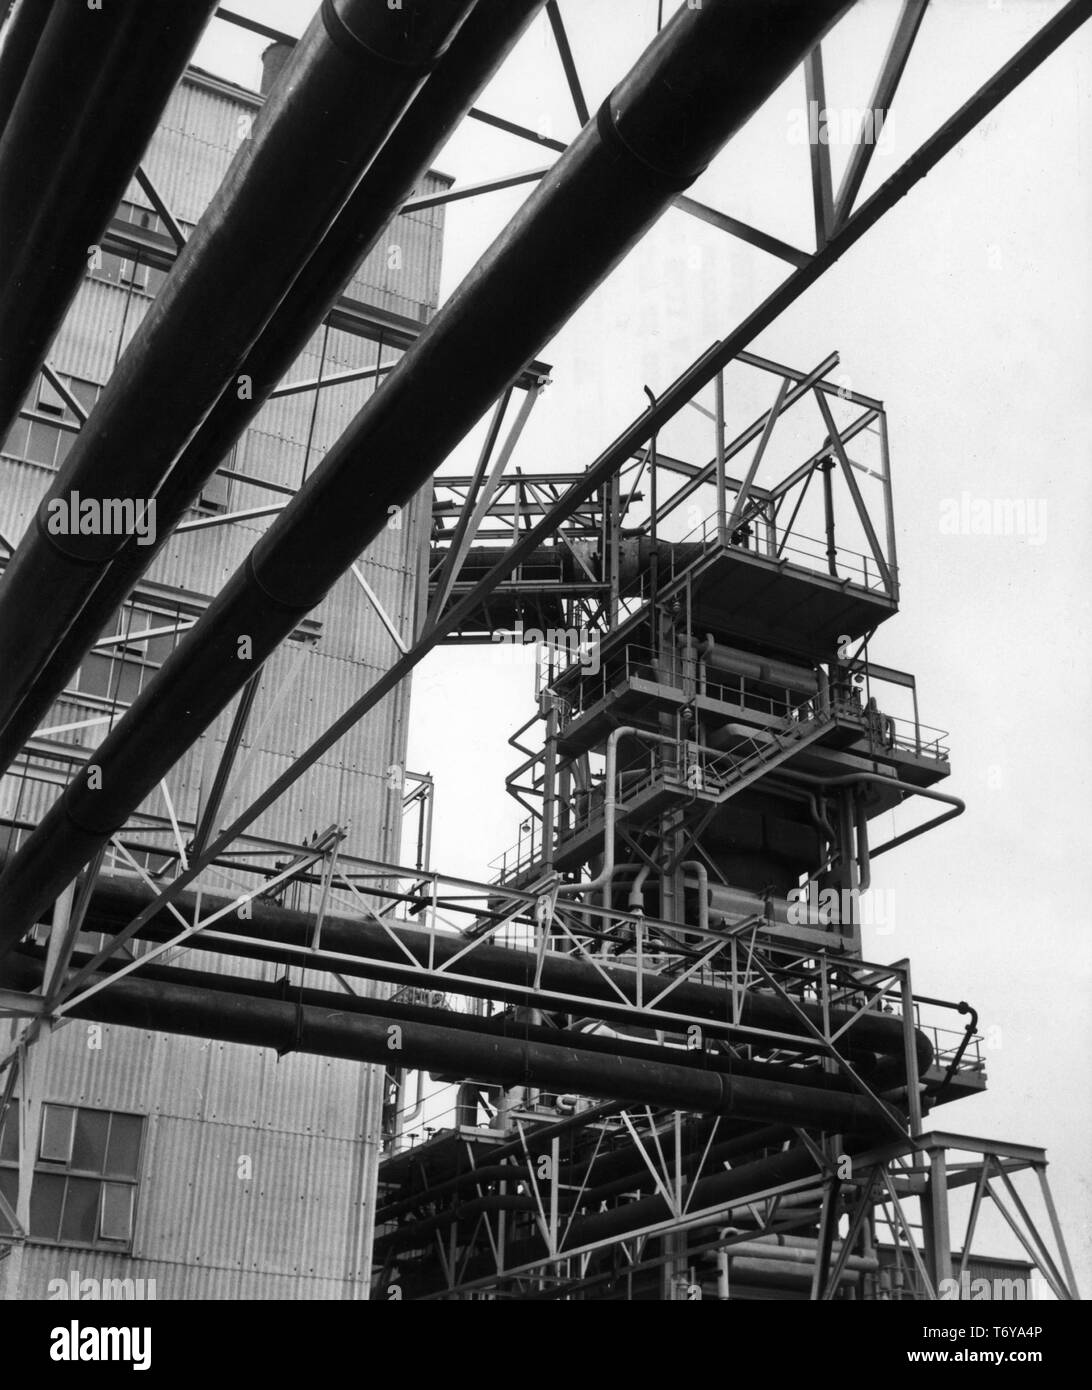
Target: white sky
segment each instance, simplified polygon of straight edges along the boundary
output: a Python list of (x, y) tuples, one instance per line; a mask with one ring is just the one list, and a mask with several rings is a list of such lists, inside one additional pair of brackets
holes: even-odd
[[(1090, 310), (1092, 32), (1084, 26), (752, 347), (765, 355), (808, 369), (836, 348), (853, 386), (888, 405), (903, 607), (872, 644), (872, 658), (917, 674), (923, 722), (951, 730), (953, 775), (944, 787), (968, 801), (966, 816), (878, 861), (875, 880), (897, 903), (895, 931), (865, 944), (875, 961), (911, 956), (917, 990), (973, 1002), (990, 1041), (988, 1094), (937, 1112), (936, 1127), (1042, 1145), (1085, 1297), (1092, 1293), (1092, 1192), (1090, 1188), (1090, 951), (1079, 868), (1089, 853), (1089, 696)], [(659, 389), (770, 291), (789, 269), (673, 209), (541, 355), (554, 366), (554, 382), (537, 406), (515, 460), (526, 470), (583, 467), (644, 407), (643, 384)], [(409, 766), (438, 776), (434, 864), (450, 872), (486, 878), (488, 861), (513, 841), (522, 814), (503, 789), (515, 757), (505, 740), (531, 713), (531, 674), (465, 649), (436, 653), (415, 679)], [(1062, 5), (1038, 0), (933, 0), (863, 192), (865, 196)], [(808, 251), (812, 246), (806, 150), (787, 139), (791, 111), (805, 103), (799, 72), (734, 141), (692, 193)], [(577, 63), (592, 110), (652, 36), (656, 0), (562, 0)], [(539, 19), (479, 104), (566, 140), (577, 126), (545, 18)], [(898, 8), (895, 0), (863, 0), (825, 44), (828, 107), (863, 107)], [(448, 213), (443, 294), (447, 295), (527, 195), (526, 187), (452, 206)], [(436, 163), (463, 183), (548, 163), (535, 146), (466, 122)], [(1045, 501), (1045, 537), (941, 534), (942, 500), (969, 497)], [(256, 87), (261, 40), (216, 23), (196, 57), (201, 66)], [(235, 0), (235, 9), (299, 34), (314, 8), (309, 0)], [(468, 472), (473, 440), (451, 464)], [(904, 810), (898, 828), (918, 822), (920, 811)], [(846, 150), (833, 148), (836, 183)]]

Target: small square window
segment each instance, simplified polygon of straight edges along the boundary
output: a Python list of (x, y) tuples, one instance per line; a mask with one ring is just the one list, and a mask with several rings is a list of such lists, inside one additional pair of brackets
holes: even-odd
[[(208, 512), (221, 513), (227, 510), (231, 480), (217, 471), (203, 485), (199, 494), (198, 507)], [(233, 456), (226, 461), (225, 467), (233, 467)]]
[(52, 1105), (45, 1105), (44, 1110), (39, 1154), (42, 1160), (53, 1162), (68, 1163), (72, 1152), (75, 1110), (71, 1107)]
[(132, 1236), (132, 1223), (134, 1188), (128, 1185), (106, 1182), (102, 1186), (100, 1227), (102, 1239), (106, 1240), (129, 1241)]
[(145, 645), (145, 652), (147, 660), (158, 665), (163, 663), (170, 655), (182, 634), (171, 632), (149, 639)]
[(87, 656), (81, 666), (78, 678), (78, 689), (85, 693), (95, 694), (105, 698), (109, 696), (111, 679), (112, 661), (108, 654), (94, 653)]
[(68, 408), (63, 398), (50, 381), (43, 375), (39, 379), (36, 407), (39, 411), (60, 417), (64, 417)]
[(121, 262), (120, 283), (124, 285), (131, 285), (135, 288), (141, 290), (146, 288), (148, 277), (148, 268), (139, 262), (126, 259)]

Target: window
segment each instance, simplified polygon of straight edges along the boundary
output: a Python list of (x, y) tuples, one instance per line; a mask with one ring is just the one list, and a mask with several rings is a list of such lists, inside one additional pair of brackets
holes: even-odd
[[(153, 297), (157, 293), (166, 277), (166, 272), (104, 250), (90, 267), (88, 272), (91, 278), (138, 290)], [(167, 229), (159, 215), (151, 209), (123, 200), (116, 213), (116, 219), (164, 235)], [(191, 225), (182, 223), (183, 228)]]
[(70, 689), (124, 705), (132, 703), (165, 661), (183, 634), (178, 628), (188, 617), (179, 610), (128, 603), (102, 632), (97, 644), (85, 657), (71, 684)]
[(66, 414), (66, 403), (63, 397), (45, 376), (40, 375), (37, 394), (37, 411), (60, 418), (64, 418)]
[[(42, 1124), (31, 1192), (29, 1236), (42, 1241), (120, 1248), (132, 1245), (144, 1123), (142, 1116), (49, 1103), (43, 1107)], [(9, 1106), (0, 1134), (0, 1190), (14, 1208), (17, 1188), (19, 1108), (15, 1101)]]
[[(222, 514), (228, 510), (229, 490), (232, 481), (217, 471), (204, 483), (194, 505), (197, 512), (205, 514)], [(233, 469), (237, 446), (224, 462), (224, 468)]]
[[(53, 468), (59, 468), (73, 444), (80, 419), (43, 374), (22, 404), (20, 414), (4, 439), (1, 452), (9, 456)], [(96, 384), (79, 378), (61, 376), (62, 381), (89, 415), (102, 388)]]

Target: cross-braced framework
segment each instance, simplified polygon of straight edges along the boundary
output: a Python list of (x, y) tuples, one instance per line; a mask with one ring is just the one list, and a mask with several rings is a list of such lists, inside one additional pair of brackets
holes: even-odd
[[(896, 1147), (834, 1159), (804, 1130), (737, 1135), (735, 1126), (721, 1119), (698, 1122), (693, 1115), (614, 1103), (554, 1123), (532, 1112), (514, 1115), (515, 1138), (498, 1132), (488, 1144), (480, 1129), (452, 1128), (400, 1164), (386, 1164), (377, 1251), (376, 1298), (537, 1300), (632, 1299), (666, 1287), (668, 1297), (683, 1300), (779, 1295), (788, 1298), (877, 1300), (1028, 1299), (1037, 1295), (1033, 1275), (1006, 1279), (1004, 1288), (970, 1276), (976, 1220), (983, 1192), (997, 1201), (1036, 1271), (1056, 1298), (1075, 1299), (1077, 1291), (1045, 1177), (1046, 1160), (1041, 1150), (930, 1132)], [(953, 1169), (977, 1188), (962, 1249), (953, 1253), (947, 1241), (947, 1205)], [(1008, 1175), (1026, 1168), (1038, 1174), (1047, 1223), (1036, 1221)], [(581, 1215), (581, 1203), (589, 1191), (606, 1193), (600, 1215)], [(1005, 1181), (1018, 1218), (1002, 1203), (996, 1185)], [(608, 1211), (605, 1202), (624, 1189), (627, 1200)], [(973, 1162), (958, 1161), (967, 1149), (977, 1155)]]
[[(223, 825), (233, 774), (261, 677), (245, 686), (209, 797), (193, 825), (178, 818), (168, 779), (161, 784), (166, 817), (139, 811), (56, 905), (36, 976), (0, 995), (13, 1024), (3, 1101), (22, 1106), (19, 1209), (0, 1208), (18, 1240), (23, 1234), (32, 1155), (35, 1038), (136, 988), (160, 993), (163, 1026), (214, 1033), (209, 1014), (189, 1020), (168, 968), (192, 947), (283, 962), (289, 1045), (306, 1046), (314, 1001), (288, 970), (326, 971), (350, 1014), (398, 1021), (397, 1095), (410, 1071), (440, 1070), (455, 1036), (469, 1041), (456, 1126), (406, 1154), (403, 1124), (393, 1123), (377, 1247), (378, 1286), (419, 1297), (630, 1297), (650, 1271), (679, 1297), (699, 1296), (710, 1270), (719, 1296), (780, 1265), (816, 1299), (881, 1288), (873, 1241), (877, 1220), (887, 1224), (904, 1280), (930, 1297), (965, 1272), (983, 1203), (994, 1203), (1058, 1298), (1076, 1294), (1040, 1151), (922, 1132), (923, 1108), (982, 1088), (974, 1031), (930, 1039), (921, 1008), (968, 1009), (912, 995), (908, 964), (874, 965), (785, 928), (769, 893), (742, 904), (708, 897), (703, 818), (846, 726), (872, 759), (934, 764), (913, 782), (888, 788), (955, 803), (928, 788), (948, 756), (942, 735), (919, 724), (912, 677), (867, 663), (867, 637), (899, 601), (883, 404), (830, 379), (836, 355), (806, 372), (753, 354), (748, 346), (1090, 14), (1087, 0), (1072, 0), (861, 204), (875, 126), (891, 108), (928, 5), (904, 0), (841, 185), (835, 190), (826, 142), (811, 141), (809, 185), (816, 245), (807, 251), (684, 195), (676, 207), (792, 267), (789, 278), (667, 387), (583, 472), (508, 471), (548, 366), (533, 361), (500, 398), (474, 473), (437, 480), (428, 612), (418, 632), (401, 632), (359, 570), (355, 577), (399, 653), (388, 670), (254, 801)], [(646, 766), (618, 802), (612, 772), (580, 811), (555, 754), (519, 747), (528, 760), (509, 782), (539, 827), (490, 885), (443, 877), (430, 869), (431, 780), (409, 778), (404, 803), (419, 815), (415, 866), (367, 862), (344, 853), (341, 817), (303, 846), (248, 835), (255, 821), (443, 641), (480, 640), (510, 622), (589, 632), (616, 642), (614, 668), (632, 690), (649, 676), (640, 625), (671, 600), (690, 608), (696, 580), (729, 558), (737, 572), (793, 577), (840, 600), (828, 610), (829, 639), (849, 623), (859, 644), (845, 671), (914, 692), (908, 724), (861, 722), (830, 698), (772, 709), (755, 747), (709, 748), (682, 733), (633, 732)], [(366, 374), (379, 381), (422, 326), (367, 305), (340, 300), (326, 324), (378, 342), (373, 366), (281, 384), (279, 394), (315, 394)], [(598, 899), (591, 844), (612, 856), (619, 841), (635, 867), (677, 875), (657, 914)], [(140, 181), (166, 232), (113, 222), (103, 245), (137, 264), (168, 271), (187, 234), (144, 172)], [(614, 1053), (633, 1062), (624, 1085), (566, 1090), (567, 1119), (546, 1118), (537, 1102), (564, 1084), (559, 1050), (582, 1032), (582, 1059)], [(573, 722), (615, 692), (551, 667), (543, 675), (547, 722)], [(774, 401), (738, 435), (726, 438), (728, 374), (741, 368), (774, 376)], [(777, 431), (798, 401), (814, 405), (824, 437), (771, 482)], [(688, 462), (667, 449), (664, 432), (690, 407), (712, 418), (713, 459)], [(766, 1068), (805, 1079), (776, 1133), (746, 1087)], [(684, 699), (749, 706), (744, 675), (718, 691), (692, 661), (676, 678)], [(679, 791), (690, 794), (666, 865), (641, 837), (636, 797), (661, 833)], [(541, 168), (410, 200), (409, 211), (541, 180)], [(590, 115), (559, 8), (546, 6), (577, 118)], [(1021, 1168), (1037, 1174), (1056, 1245), (1049, 1247), (1011, 1181)], [(973, 1184), (971, 1212), (958, 1266), (950, 1254), (947, 1195)], [(559, 153), (565, 145), (477, 108), (470, 118)], [(345, 1040), (345, 1054), (387, 1062), (388, 1031)], [(805, 93), (822, 111), (826, 98), (821, 45), (804, 64)], [(281, 502), (185, 523), (190, 531), (276, 512)], [(393, 1000), (359, 999), (354, 977), (400, 985)], [(56, 746), (65, 725), (40, 729), (33, 750), (78, 765)], [(687, 912), (686, 855), (697, 858), (698, 918)], [(227, 463), (219, 472), (276, 494), (287, 490)], [(850, 1044), (865, 1032), (882, 1059), (873, 1071)], [(277, 31), (221, 9), (220, 17), (276, 39)], [(259, 926), (279, 899), (282, 932), (274, 938)], [(685, 1110), (667, 1103), (665, 1084), (694, 1098)], [(105, 934), (100, 950), (76, 950), (87, 931)], [(200, 614), (142, 636), (178, 635)], [(906, 1208), (921, 1202), (921, 1250)], [(70, 431), (79, 432), (87, 411), (73, 398)], [(500, 442), (514, 390), (525, 395)], [(505, 1127), (475, 1124), (479, 1103)], [(300, 668), (311, 632), (299, 628)], [(796, 767), (798, 790), (817, 775)], [(851, 1128), (872, 1144), (844, 1143)], [(505, 1101), (518, 1088), (529, 1109)]]

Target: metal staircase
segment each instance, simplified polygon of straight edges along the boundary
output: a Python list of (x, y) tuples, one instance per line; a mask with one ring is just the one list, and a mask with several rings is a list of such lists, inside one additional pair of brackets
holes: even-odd
[(688, 781), (696, 777), (701, 783), (692, 789), (711, 795), (710, 799), (716, 804), (724, 802), (785, 762), (804, 748), (815, 742), (836, 723), (832, 716), (826, 715), (801, 720), (788, 716), (779, 732), (757, 735), (742, 741), (737, 748), (709, 759), (692, 763), (688, 772)]

